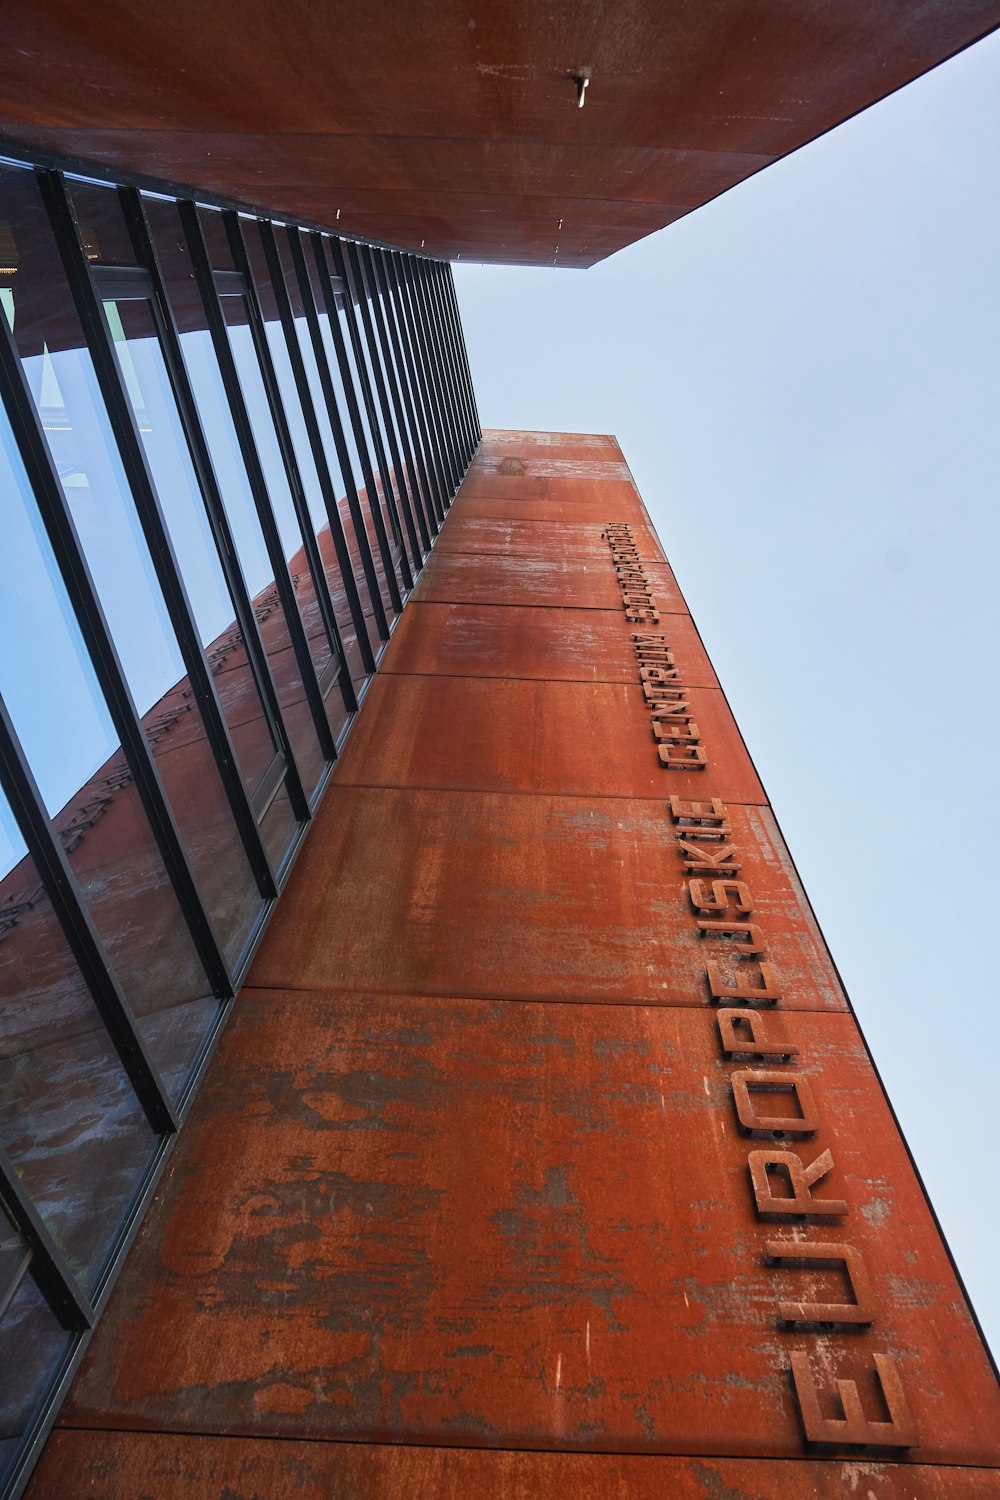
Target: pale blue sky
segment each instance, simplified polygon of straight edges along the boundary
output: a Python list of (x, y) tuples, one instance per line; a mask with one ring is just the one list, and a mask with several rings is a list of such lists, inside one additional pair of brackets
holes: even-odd
[(991, 949), (999, 927), (988, 852), (1000, 847), (997, 498), (1000, 493), (1000, 37), (996, 35), (720, 199), (588, 272), (456, 266), (457, 285), (483, 425), (617, 434), (766, 786), (988, 1337), (1000, 1351), (1000, 1287), (996, 1273), (998, 1211)]

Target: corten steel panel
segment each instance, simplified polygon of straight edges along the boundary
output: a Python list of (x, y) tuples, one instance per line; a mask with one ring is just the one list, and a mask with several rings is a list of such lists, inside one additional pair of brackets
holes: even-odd
[[(637, 679), (637, 658), (629, 634), (618, 615), (600, 610), (560, 610), (515, 606), (414, 603), (403, 615), (380, 666), (381, 673), (619, 682), (635, 685)], [(670, 645), (684, 682), (697, 687), (718, 688), (717, 680), (693, 623), (687, 615), (675, 614), (669, 620)]]
[[(607, 558), (590, 560), (549, 557), (448, 554), (434, 550), (411, 596), (423, 602), (459, 602), (562, 606), (616, 610), (626, 628), (622, 594), (608, 548)], [(662, 614), (687, 610), (667, 564), (643, 565)]]
[(571, 448), (585, 457), (597, 449), (612, 447), (620, 453), (620, 447), (614, 434), (606, 434), (568, 431), (551, 431), (527, 429), (509, 429), (486, 427), (481, 430), (484, 448), (495, 447), (508, 452), (513, 444), (514, 448), (550, 450), (563, 447)]
[(577, 434), (573, 432), (530, 432), (522, 435), (493, 428), (487, 428), (474, 462), (486, 469), (493, 463), (515, 456), (520, 459), (572, 460), (576, 463), (622, 463), (622, 451), (617, 438), (608, 435), (602, 438), (594, 434)]
[[(687, 897), (683, 864), (663, 802), (333, 786), (254, 962), (253, 984), (562, 1001), (642, 1002), (710, 1008), (706, 964), (713, 959), (724, 966), (726, 980), (740, 977), (741, 963), (728, 958), (723, 938), (699, 937)], [(767, 932), (768, 955), (781, 974), (783, 1005), (837, 1011), (845, 1005), (832, 965), (769, 810), (732, 806), (729, 821), (754, 900), (754, 918)]]
[(162, 1500), (192, 1500), (196, 1497), (225, 1496), (227, 1500), (337, 1500), (469, 1500), (551, 1500), (555, 1495), (574, 1500), (839, 1500), (855, 1494), (862, 1500), (988, 1500), (998, 1494), (997, 1475), (982, 1469), (845, 1460), (808, 1461), (480, 1450), (280, 1439), (262, 1443), (258, 1439), (134, 1432), (117, 1434), (62, 1430), (52, 1436), (29, 1492), (33, 1500), (46, 1496), (93, 1495), (97, 1500), (140, 1495)]
[(547, 448), (540, 446), (513, 446), (510, 454), (496, 451), (477, 454), (475, 461), (476, 475), (509, 474), (512, 464), (517, 466), (517, 474), (527, 477), (537, 477), (578, 481), (603, 482), (609, 481), (628, 482), (630, 478), (628, 467), (622, 459), (618, 445), (614, 444), (611, 450), (596, 450), (607, 455), (602, 457), (592, 456), (592, 450), (582, 455), (571, 452), (571, 456), (563, 456), (562, 448)]
[[(602, 8), (561, 0), (542, 8), (521, 0), (476, 11), (411, 0), (372, 8), (289, 0), (279, 10), (258, 0), (219, 0), (208, 15), (200, 0), (156, 8), (119, 0), (86, 12), (61, 0), (17, 0), (7, 18), (8, 65), (0, 118), (15, 135), (309, 218), (331, 219), (339, 208), (341, 227), (441, 254), (545, 264), (587, 265), (681, 215), (900, 86), (997, 25), (997, 0), (946, 0), (920, 5), (846, 0), (832, 8), (822, 0), (722, 0), (710, 6), (666, 7), (651, 0), (624, 0), (610, 25)], [(592, 72), (585, 108), (578, 110), (575, 74)]]
[(850, 1200), (842, 1239), (864, 1256), (876, 1312), (874, 1325), (851, 1333), (789, 1330), (778, 1322), (783, 1297), (843, 1297), (840, 1277), (766, 1264), (765, 1241), (800, 1237), (757, 1222), (750, 1203), (746, 1139), (738, 1134), (727, 1065), (710, 1011), (495, 1005), (473, 1001), (246, 991), (147, 1222), (64, 1411), (65, 1424), (264, 1436), (417, 1440), (452, 1444), (801, 1457), (800, 1423), (788, 1374), (792, 1352), (806, 1352), (821, 1390), (840, 1377), (862, 1381), (876, 1351), (895, 1359), (919, 1435), (911, 1460), (976, 1464), (996, 1458), (1000, 1395), (850, 1015), (786, 1017), (807, 1056), (821, 1119), (811, 1145), (837, 1153), (836, 1185)]
[[(442, 527), (436, 546), (436, 553), (488, 553), (532, 557), (599, 558), (614, 572), (608, 541), (602, 534), (602, 524), (617, 517), (604, 517), (602, 522), (570, 519), (557, 525), (533, 519), (487, 519), (468, 515), (464, 506), (475, 502), (458, 501)], [(652, 562), (660, 555), (648, 528), (637, 519), (633, 526), (635, 538), (644, 556)]]
[(708, 764), (695, 772), (674, 770), (661, 764), (645, 698), (638, 684), (385, 674), (372, 681), (365, 708), (338, 763), (334, 778), (339, 786), (352, 784), (664, 799), (671, 793), (684, 797), (721, 798), (727, 803), (765, 803), (765, 795), (721, 691), (693, 688), (685, 694), (695, 723), (678, 727), (699, 730)]
[(637, 537), (646, 544), (655, 546), (643, 508), (633, 490), (631, 497), (620, 494), (613, 500), (586, 502), (579, 501), (497, 496), (492, 498), (462, 493), (453, 505), (448, 521), (454, 518), (528, 522), (586, 524), (600, 529), (610, 521), (625, 521), (631, 525)]
[(625, 480), (610, 482), (591, 479), (585, 480), (562, 476), (552, 477), (493, 474), (471, 470), (461, 488), (459, 497), (498, 499), (513, 502), (520, 500), (536, 502), (543, 500), (558, 503), (607, 506), (607, 519), (628, 519), (628, 516), (617, 515), (614, 508), (634, 507), (638, 498), (634, 483)]

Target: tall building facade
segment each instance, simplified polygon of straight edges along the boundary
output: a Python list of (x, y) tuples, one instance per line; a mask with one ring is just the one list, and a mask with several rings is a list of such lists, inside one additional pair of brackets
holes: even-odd
[(447, 266), (305, 229), (12, 161), (0, 170), (2, 446), (5, 544), (1, 560), (4, 651), (0, 672), (0, 1207), (0, 1488), (18, 1492), (93, 1330), (393, 629), (478, 441), (478, 425)]
[(584, 267), (705, 202), (979, 37), (1000, 21), (995, 0), (923, 7), (718, 4), (701, 12), (513, 5), (468, 15), (389, 5), (376, 16), (290, 4), (143, 9), (121, 0), (87, 14), (49, 2), (15, 8), (0, 98), (0, 384), (5, 543), (0, 564), (0, 1494), (442, 1495), (983, 1495), (997, 1492), (1000, 1416), (995, 1374), (755, 772), (613, 437), (481, 431), (448, 259)]
[(1000, 1388), (765, 794), (617, 445), (612, 437), (487, 431), (376, 676), (144, 1226), (43, 1457), (31, 1494), (490, 1495), (988, 1496), (1000, 1488)]

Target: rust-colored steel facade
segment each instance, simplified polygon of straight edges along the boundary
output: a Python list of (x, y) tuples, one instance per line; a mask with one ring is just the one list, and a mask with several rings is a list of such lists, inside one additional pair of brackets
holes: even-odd
[(988, 1357), (757, 775), (618, 449), (610, 437), (489, 431), (387, 650), (149, 1215), (30, 1487), (31, 1496), (381, 1496), (790, 1497), (983, 1497), (1000, 1493), (1000, 1392)]
[(696, 0), (689, 4), (620, 0), (612, 6), (575, 0), (512, 0), (484, 5), (433, 0), (386, 0), (370, 5), (290, 0), (174, 0), (168, 5), (115, 0), (87, 6), (65, 0), (11, 0), (5, 9), (6, 68), (0, 74), (0, 132), (36, 148), (150, 176), (327, 226), (443, 258), (586, 267), (683, 216), (898, 88), (1000, 25), (999, 0)]

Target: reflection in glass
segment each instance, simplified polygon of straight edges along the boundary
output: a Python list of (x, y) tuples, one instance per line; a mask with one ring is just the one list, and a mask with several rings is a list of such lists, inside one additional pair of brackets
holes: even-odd
[[(339, 495), (338, 511), (351, 562), (354, 579), (361, 601), (367, 634), (373, 651), (378, 652), (380, 636), (373, 612), (368, 585), (361, 559), (355, 527), (349, 510), (335, 441), (311, 338), (305, 316), (296, 312), (295, 325), (310, 393), (332, 482)], [(347, 607), (346, 595), (339, 577), (339, 566), (324, 511), (321, 519), (314, 508), (313, 514), (322, 556), (354, 680), (361, 683), (367, 674), (355, 644), (355, 628)]]
[[(26, 375), (124, 672), (165, 782), (169, 798), (224, 951), (233, 964), (243, 950), (262, 905), (190, 687), (97, 382), (97, 378), (58, 259), (34, 179), (0, 172), (0, 186), (9, 205), (17, 262), (17, 281), (8, 312)], [(170, 755), (171, 733), (183, 717), (188, 734), (184, 756)]]
[[(318, 313), (318, 320), (327, 366), (332, 383), (341, 427), (350, 458), (355, 488), (359, 496), (365, 533), (364, 538), (371, 556), (383, 608), (388, 618), (395, 612), (385, 578), (384, 563), (367, 498), (366, 483), (350, 417), (348, 403), (324, 294), (310, 238), (303, 240), (303, 251), (314, 300)], [(344, 520), (353, 558), (358, 544), (353, 521), (350, 517), (350, 525)], [(338, 331), (342, 314), (338, 313)], [(349, 514), (345, 503), (341, 510)], [(303, 329), (302, 344), (306, 342)]]
[(261, 833), (268, 852), (276, 868), (280, 871), (283, 860), (296, 834), (297, 823), (286, 788), (281, 786), (261, 822)]
[(332, 652), (319, 612), (312, 579), (293, 502), (288, 479), (242, 299), (225, 296), (222, 300), (229, 338), (279, 534), (282, 550), (293, 584), (317, 675), (322, 678), (330, 664)]
[[(0, 489), (5, 496), (5, 547), (0, 554), (0, 636), (18, 647), (0, 653), (0, 689), (56, 829), (154, 1060), (177, 1092), (217, 1009), (165, 870), (77, 626), (4, 413), (0, 412)], [(20, 837), (9, 831), (7, 844), (0, 843), (0, 881), (20, 856)]]
[[(313, 529), (319, 548), (334, 612), (350, 673), (359, 684), (367, 674), (356, 644), (356, 627), (348, 606), (312, 447), (309, 439), (283, 326), (280, 319), (262, 244), (257, 236), (250, 234), (247, 246), (264, 321), (265, 333)], [(347, 721), (342, 698), (332, 682), (326, 692), (326, 708), (335, 736)], [(309, 338), (296, 288), (296, 295), (290, 297), (296, 328), (296, 341)], [(317, 609), (308, 613), (306, 620), (310, 635), (322, 625)], [(335, 453), (330, 482), (339, 488), (340, 476)], [(322, 417), (329, 429), (329, 422), (324, 409)]]
[[(176, 407), (150, 306), (145, 300), (103, 304), (114, 339), (114, 345), (203, 645), (210, 649), (224, 637), (242, 652), (243, 640)], [(236, 745), (245, 782), (252, 789), (262, 777), (276, 754), (276, 742), (248, 666), (241, 674), (243, 690), (235, 702), (231, 694), (223, 698), (223, 708)]]
[[(401, 441), (401, 451), (405, 454), (407, 446), (414, 459), (414, 470), (422, 477), (410, 485), (414, 506), (422, 512), (429, 535), (433, 536), (434, 526), (432, 505), (422, 476), (427, 463), (422, 450), (402, 349), (391, 301), (382, 291), (377, 274), (374, 270), (371, 277), (372, 288), (371, 303), (380, 311), (387, 344), (383, 352), (383, 366), (387, 371), (390, 387), (394, 382), (399, 393), (402, 410), (397, 426)], [(411, 396), (410, 405), (407, 404), (407, 395)]]
[(0, 798), (0, 819), (9, 864), (0, 887), (0, 1138), (37, 1208), (89, 1293), (157, 1144), (70, 951), (33, 862), (20, 839), (6, 799)]
[[(325, 764), (308, 705), (265, 539), (203, 306), (198, 295), (176, 204), (150, 199), (145, 205), (180, 336), (181, 348), (243, 576), (260, 630), (262, 642), (303, 785), (308, 795), (317, 785)], [(224, 636), (208, 655), (221, 696), (241, 694), (247, 670), (244, 653)], [(242, 298), (225, 297), (222, 305), (232, 301), (242, 306)], [(283, 532), (291, 546), (295, 533)], [(302, 549), (300, 535), (294, 549)], [(326, 664), (331, 659), (327, 645)]]
[(0, 1321), (0, 1485), (6, 1476), (39, 1406), (60, 1367), (74, 1336), (62, 1329), (29, 1275), (21, 1282)]
[(377, 466), (377, 449), (372, 436), (362, 392), (362, 385), (354, 353), (346, 310), (341, 297), (338, 315), (351, 384), (354, 393), (374, 487), (374, 495), (366, 486), (361, 495), (367, 529), (373, 550), (380, 556), (377, 530), (372, 512), (373, 504), (380, 508), (391, 561), (401, 595), (405, 597), (406, 589), (400, 566), (401, 546), (394, 519), (386, 521), (387, 507), (381, 492), (381, 482)]
[[(401, 547), (402, 537), (396, 515), (401, 515), (402, 500), (399, 495), (399, 476), (390, 470), (392, 449), (386, 423), (391, 421), (391, 415), (384, 411), (378, 396), (378, 386), (375, 379), (373, 360), (378, 358), (378, 353), (370, 348), (360, 302), (364, 301), (364, 311), (374, 335), (374, 318), (364, 285), (353, 276), (353, 266), (347, 265), (355, 307), (355, 320), (366, 375), (378, 426), (378, 436), (381, 441), (381, 451), (386, 467), (383, 472), (380, 462), (375, 475), (380, 498), (383, 520), (387, 532)], [(378, 447), (372, 447), (373, 455), (378, 456)], [(387, 494), (385, 485), (392, 487)], [(369, 421), (366, 426), (371, 430)]]

